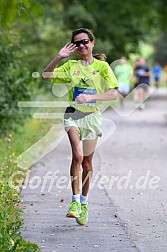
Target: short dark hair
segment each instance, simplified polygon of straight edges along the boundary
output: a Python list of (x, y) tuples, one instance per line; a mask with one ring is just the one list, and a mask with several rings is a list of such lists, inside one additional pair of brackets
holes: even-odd
[(86, 33), (88, 36), (90, 40), (90, 41), (94, 41), (94, 37), (92, 33), (89, 29), (84, 28), (80, 28), (78, 29), (77, 29), (72, 32), (71, 43), (74, 43), (74, 37), (79, 34), (82, 33)]
[[(77, 35), (81, 33), (86, 33), (88, 35), (89, 39), (91, 42), (94, 41), (94, 36), (93, 34), (89, 29), (85, 28), (80, 28), (78, 29), (77, 29), (72, 32), (71, 43), (74, 43), (74, 37)], [(102, 61), (106, 61), (106, 55), (101, 53), (102, 54), (96, 54), (92, 56), (97, 59)]]

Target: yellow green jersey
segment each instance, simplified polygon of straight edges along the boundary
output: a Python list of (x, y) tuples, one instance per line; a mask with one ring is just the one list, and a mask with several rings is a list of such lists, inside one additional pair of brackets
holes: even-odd
[(114, 72), (117, 78), (118, 82), (118, 83), (122, 83), (129, 84), (131, 77), (133, 74), (133, 69), (129, 63), (125, 63), (125, 64), (120, 65), (122, 64), (120, 64), (115, 67)]
[(70, 60), (61, 66), (54, 69), (52, 83), (59, 83), (66, 84), (68, 91), (68, 100), (70, 105), (76, 109), (85, 112), (93, 112), (99, 110), (103, 101), (95, 101), (87, 102), (83, 104), (77, 104), (75, 100), (79, 94), (89, 94), (87, 95), (101, 94), (110, 89), (113, 88), (117, 89), (118, 87), (117, 80), (112, 70), (107, 62), (98, 60), (94, 58), (94, 60), (92, 64), (88, 66), (83, 66), (80, 60)]

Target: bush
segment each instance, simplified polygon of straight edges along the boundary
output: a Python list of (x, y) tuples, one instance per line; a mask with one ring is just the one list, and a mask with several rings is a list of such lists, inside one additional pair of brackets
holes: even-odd
[(7, 34), (1, 32), (0, 41), (0, 63), (1, 67), (0, 76), (0, 114), (1, 130), (0, 135), (7, 132), (7, 130), (16, 129), (17, 123), (22, 121), (25, 116), (22, 112), (20, 108), (19, 110), (17, 105), (18, 101), (23, 100), (29, 99), (30, 95), (30, 87), (32, 76), (31, 78), (30, 73), (26, 65), (23, 64), (23, 58), (26, 55), (21, 50), (17, 44), (17, 42), (14, 43), (12, 40), (15, 38), (16, 42), (18, 38), (16, 34), (11, 34), (5, 35)]
[[(15, 161), (16, 154), (12, 146), (13, 138), (12, 134), (10, 134), (4, 138), (0, 139), (0, 150), (1, 154), (0, 159), (1, 166), (0, 167), (0, 251), (7, 252), (36, 252), (40, 251), (40, 250), (37, 244), (33, 244), (25, 241), (22, 237), (20, 230), (23, 225), (22, 214), (22, 210), (19, 205), (19, 191), (10, 185), (9, 180), (12, 174), (19, 171), (19, 168)], [(12, 182), (15, 186), (20, 185), (19, 181), (15, 178)]]

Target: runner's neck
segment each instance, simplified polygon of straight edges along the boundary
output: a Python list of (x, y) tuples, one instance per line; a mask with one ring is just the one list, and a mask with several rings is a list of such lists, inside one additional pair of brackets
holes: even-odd
[(81, 59), (81, 64), (84, 66), (88, 66), (92, 64), (94, 60), (93, 56), (92, 58), (88, 59)]

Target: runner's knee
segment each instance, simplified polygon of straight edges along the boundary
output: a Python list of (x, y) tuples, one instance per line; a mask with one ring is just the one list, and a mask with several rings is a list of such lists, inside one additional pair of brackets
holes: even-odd
[(76, 164), (82, 164), (83, 158), (83, 156), (81, 154), (77, 153), (76, 152), (73, 156), (72, 161)]
[(82, 163), (83, 170), (88, 172), (91, 171), (92, 171), (92, 161), (85, 159), (84, 159)]

